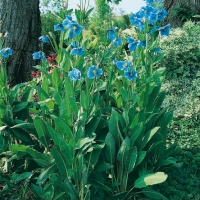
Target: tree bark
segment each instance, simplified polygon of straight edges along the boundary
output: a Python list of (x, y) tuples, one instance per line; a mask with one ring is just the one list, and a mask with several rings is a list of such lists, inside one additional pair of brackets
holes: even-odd
[[(173, 28), (182, 26), (184, 22), (185, 21), (181, 21), (181, 20), (178, 16), (174, 18), (171, 17), (173, 16), (175, 11), (174, 9), (178, 7), (178, 5), (188, 5), (190, 10), (192, 11), (196, 14), (200, 14), (200, 0), (164, 0), (164, 6), (167, 11), (168, 11), (168, 15), (164, 23), (166, 24), (170, 23)], [(188, 11), (189, 13), (189, 10)]]
[(32, 55), (34, 52), (39, 50), (38, 42), (38, 38), (41, 32), (41, 27), (39, 5), (39, 0), (0, 0), (0, 19), (1, 23), (0, 30), (1, 33), (9, 32), (9, 37), (3, 38), (3, 47), (8, 47), (13, 50), (13, 54), (8, 60), (7, 65), (8, 81), (11, 87), (19, 83), (29, 81), (31, 78), (31, 71), (33, 70), (33, 66), (37, 64), (36, 61), (33, 60)]

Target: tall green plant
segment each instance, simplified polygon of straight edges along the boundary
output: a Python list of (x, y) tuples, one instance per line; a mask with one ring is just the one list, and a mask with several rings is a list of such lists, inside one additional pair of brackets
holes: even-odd
[[(166, 148), (165, 143), (167, 138), (168, 126), (173, 114), (161, 106), (166, 95), (164, 91), (160, 91), (164, 76), (165, 69), (161, 68), (155, 71), (154, 66), (164, 55), (157, 50), (158, 41), (156, 37), (169, 34), (169, 26), (158, 28), (149, 25), (149, 16), (136, 17), (133, 13), (130, 19), (138, 34), (136, 38), (127, 38), (129, 52), (124, 51), (125, 56), (120, 54), (123, 40), (117, 36), (117, 27), (110, 27), (106, 32), (106, 36), (102, 37), (100, 42), (93, 52), (86, 51), (87, 40), (81, 34), (83, 28), (68, 15), (64, 21), (54, 26), (54, 30), (60, 32), (60, 39), (58, 44), (53, 33), (49, 33), (48, 37), (44, 36), (39, 37), (44, 42), (51, 42), (58, 57), (46, 60), (44, 53), (40, 51), (33, 54), (33, 58), (41, 61), (41, 65), (34, 67), (39, 70), (32, 81), (23, 85), (18, 85), (9, 92), (9, 100), (5, 106), (7, 110), (1, 119), (4, 124), (1, 128), (1, 144), (7, 144), (2, 150), (1, 157), (3, 158), (1, 176), (0, 181), (5, 183), (1, 193), (2, 197), (16, 198), (17, 194), (21, 199), (27, 199), (27, 193), (32, 194), (34, 199), (64, 199), (68, 200), (119, 199), (138, 199), (146, 197), (152, 199), (168, 199), (152, 189), (152, 185), (164, 182), (168, 176), (163, 172), (163, 167), (170, 165), (176, 165), (176, 161), (169, 157), (176, 145)], [(151, 14), (155, 14), (156, 9), (152, 8)], [(3, 170), (13, 173), (8, 176)], [(138, 24), (136, 20), (140, 20), (143, 24)], [(63, 44), (67, 44), (68, 48), (63, 48)], [(150, 15), (152, 21), (155, 15)], [(4, 139), (5, 134), (9, 140)]]

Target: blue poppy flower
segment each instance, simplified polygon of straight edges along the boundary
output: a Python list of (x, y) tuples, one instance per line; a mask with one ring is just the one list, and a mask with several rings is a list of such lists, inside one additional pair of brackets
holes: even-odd
[(130, 66), (131, 63), (128, 61), (129, 62), (122, 61), (118, 61), (115, 63), (118, 69), (123, 70), (127, 70)]
[[(154, 19), (154, 17), (157, 17), (158, 10), (148, 5), (146, 7), (142, 7), (140, 11), (140, 15), (144, 17), (149, 20), (151, 20), (156, 21), (152, 19)], [(153, 15), (156, 14), (156, 16)]]
[(69, 72), (69, 76), (72, 81), (77, 81), (81, 79), (81, 73), (78, 69), (74, 68), (73, 70)]
[(161, 49), (160, 48), (156, 48), (154, 51), (154, 53), (157, 53), (161, 51)]
[(65, 26), (72, 22), (75, 22), (76, 24), (76, 22), (72, 20), (72, 16), (68, 15), (65, 16), (67, 17), (63, 20), (62, 25)]
[(152, 13), (149, 18), (150, 21), (152, 21), (156, 22), (157, 20), (157, 18), (158, 14), (156, 13)]
[(161, 36), (169, 36), (170, 30), (170, 24), (165, 25), (167, 26), (161, 27), (158, 29), (160, 33)]
[(61, 30), (59, 31), (64, 32), (64, 26), (61, 24), (57, 24), (55, 25), (54, 26), (54, 31), (58, 31)]
[(44, 36), (40, 36), (39, 39), (40, 40), (44, 43), (49, 43), (50, 42), (48, 37)]
[(100, 69), (95, 66), (91, 66), (91, 68), (90, 66), (87, 73), (88, 79), (94, 79), (95, 77), (100, 78), (101, 74), (103, 73), (102, 70), (103, 69)]
[(138, 77), (137, 74), (135, 70), (128, 70), (124, 72), (124, 76), (130, 81), (134, 80)]
[(73, 22), (66, 25), (66, 27), (70, 29), (70, 31), (68, 37), (69, 38), (71, 39), (72, 38), (75, 36), (79, 36), (81, 32), (83, 29), (84, 28), (75, 22)]
[(67, 20), (69, 19), (64, 19), (62, 23), (63, 26), (67, 26), (71, 21)]
[(110, 40), (114, 40), (116, 37), (116, 33), (115, 32), (118, 28), (117, 27), (113, 27), (113, 28), (108, 29), (108, 39)]
[(146, 47), (146, 41), (145, 40), (141, 41), (139, 41), (141, 40), (137, 41), (137, 46), (140, 47)]
[(134, 25), (134, 21), (137, 19), (136, 15), (132, 13), (132, 14), (129, 18), (131, 23)]
[(135, 17), (141, 20), (142, 20), (142, 19), (144, 16), (142, 12), (140, 11), (143, 9), (140, 9), (135, 15)]
[(12, 56), (12, 52), (13, 53), (11, 48), (5, 48), (1, 50), (0, 51), (0, 55), (5, 58), (9, 57), (11, 54)]
[(72, 21), (72, 16), (70, 15), (66, 15), (66, 19), (69, 19), (67, 20)]
[(43, 52), (39, 51), (40, 52), (36, 52), (32, 54), (33, 56), (34, 61), (35, 60), (39, 59), (44, 60), (46, 60), (46, 58)]
[(147, 4), (152, 4), (153, 2), (153, 0), (145, 0)]
[(122, 43), (122, 38), (115, 38), (113, 41), (113, 46), (116, 47), (121, 45)]
[(157, 31), (159, 28), (160, 27), (156, 25), (156, 23), (151, 21), (151, 22), (148, 23), (150, 30), (148, 34), (150, 35)]
[(136, 42), (133, 38), (129, 37), (127, 38), (128, 46), (129, 50), (132, 51), (136, 50), (137, 46), (137, 40)]
[(72, 47), (76, 48), (80, 47), (79, 46), (78, 42), (74, 41), (72, 41), (71, 44)]
[(144, 31), (144, 23), (142, 19), (138, 18), (133, 14), (130, 16), (130, 21), (132, 24), (133, 25), (137, 28), (142, 32)]
[(159, 21), (164, 21), (164, 18), (167, 16), (168, 12), (163, 8), (158, 12), (157, 17)]
[(80, 48), (73, 48), (70, 53), (73, 55), (81, 56), (84, 55), (85, 51), (83, 48), (79, 47)]

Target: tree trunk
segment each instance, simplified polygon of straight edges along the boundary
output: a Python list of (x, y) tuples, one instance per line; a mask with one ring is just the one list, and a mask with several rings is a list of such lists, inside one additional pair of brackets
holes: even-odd
[(7, 65), (8, 81), (11, 87), (19, 83), (29, 81), (31, 78), (31, 71), (33, 70), (33, 66), (37, 64), (36, 61), (33, 60), (32, 55), (34, 52), (39, 50), (38, 41), (38, 37), (40, 36), (41, 28), (40, 16), (39, 5), (39, 0), (0, 0), (0, 17), (1, 23), (0, 32), (5, 34), (6, 30), (9, 34), (9, 37), (3, 38), (3, 47), (8, 47), (13, 50), (13, 54), (8, 60)]
[(198, 0), (164, 0), (164, 6), (166, 10), (167, 10), (169, 14), (164, 23), (166, 24), (170, 23), (173, 28), (182, 26), (183, 24), (186, 20), (182, 19), (182, 16), (180, 15), (173, 17), (176, 11), (174, 9), (180, 6), (181, 7), (187, 7), (188, 5), (188, 9), (185, 13), (186, 19), (188, 15), (188, 19), (189, 21), (189, 17), (190, 13), (194, 12), (196, 14), (200, 14), (200, 1)]

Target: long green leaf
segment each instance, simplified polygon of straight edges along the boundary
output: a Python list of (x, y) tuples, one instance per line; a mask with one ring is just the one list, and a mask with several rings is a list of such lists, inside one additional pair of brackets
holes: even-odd
[(133, 171), (137, 158), (137, 147), (135, 147), (131, 149), (130, 150), (128, 153), (128, 155), (126, 159), (125, 164), (127, 171), (129, 174), (132, 170)]
[(39, 117), (35, 117), (34, 122), (35, 127), (41, 143), (46, 147), (48, 147), (50, 143), (50, 140), (49, 133), (46, 126), (45, 122)]
[(27, 149), (27, 151), (31, 156), (34, 161), (38, 163), (37, 164), (43, 167), (49, 167), (52, 163), (52, 157), (49, 155), (44, 154), (33, 149)]
[(134, 186), (136, 188), (142, 188), (147, 186), (152, 185), (158, 184), (163, 182), (167, 179), (167, 175), (162, 172), (156, 172), (156, 173), (145, 175), (140, 177), (135, 181)]
[(160, 128), (161, 127), (154, 127), (154, 128), (146, 133), (142, 141), (142, 143), (140, 147), (140, 150), (142, 150), (147, 144), (152, 137), (157, 133)]
[(47, 127), (51, 137), (54, 143), (54, 146), (59, 149), (59, 151), (63, 153), (63, 158), (66, 163), (68, 168), (71, 168), (73, 163), (74, 143), (72, 139), (71, 141), (67, 143), (67, 142), (61, 135), (56, 132), (55, 131), (52, 127), (53, 126), (51, 126), (47, 124)]
[(56, 131), (61, 135), (63, 135), (65, 139), (69, 140), (73, 138), (74, 137), (72, 132), (68, 125), (58, 117), (54, 115), (51, 115), (51, 118), (54, 120), (55, 126)]
[(117, 156), (117, 160), (119, 160), (122, 164), (123, 166), (125, 163), (125, 161), (130, 148), (130, 141), (128, 137), (126, 137), (123, 141), (121, 146), (118, 152)]
[(17, 112), (22, 110), (27, 107), (28, 103), (29, 102), (22, 102), (14, 106), (13, 111), (13, 112)]
[(161, 194), (149, 188), (144, 188), (142, 191), (146, 196), (152, 199), (159, 200), (168, 200), (168, 198), (167, 198)]
[(32, 172), (25, 172), (21, 174), (20, 174), (15, 181), (17, 183), (25, 179), (27, 179), (31, 177), (32, 176)]
[(69, 125), (70, 126), (72, 126), (72, 118), (71, 120), (72, 116), (71, 117), (72, 113), (72, 111), (71, 113), (72, 109), (70, 103), (69, 97), (67, 94), (63, 100), (62, 98), (62, 100), (59, 111), (60, 111), (60, 115), (59, 115), (63, 121)]
[(54, 68), (52, 72), (52, 84), (56, 91), (59, 92), (62, 90), (62, 80), (60, 76), (60, 72), (58, 68)]
[[(54, 147), (51, 151), (51, 153), (55, 160), (55, 162), (60, 173), (60, 174), (64, 180), (65, 179), (68, 178), (68, 171), (67, 164), (64, 158), (64, 156), (57, 147)], [(67, 156), (66, 154), (65, 156)]]
[(106, 156), (108, 160), (108, 161), (110, 164), (114, 164), (115, 160), (116, 149), (115, 145), (116, 146), (114, 138), (112, 134), (110, 133), (108, 133), (105, 139), (105, 146)]
[(11, 133), (12, 133), (19, 139), (25, 142), (28, 142), (29, 144), (33, 143), (32, 142), (31, 143), (32, 139), (30, 135), (25, 131), (21, 129), (16, 129), (12, 128), (14, 129), (10, 129)]
[(40, 66), (38, 65), (33, 67), (37, 69), (45, 75), (46, 75), (46, 77), (50, 80), (52, 80), (52, 78), (50, 74), (48, 74), (48, 72)]
[(122, 138), (120, 130), (118, 124), (118, 116), (117, 118), (118, 113), (113, 109), (112, 108), (112, 112), (109, 122), (109, 131), (112, 135), (115, 140), (117, 146), (119, 147), (120, 145), (120, 139)]
[(49, 178), (50, 177), (53, 172), (54, 174), (55, 168), (56, 170), (56, 165), (55, 164), (51, 166), (46, 169), (47, 170), (42, 171), (40, 175), (38, 176), (36, 184), (41, 184), (45, 182), (47, 178)]
[(144, 159), (146, 155), (146, 151), (139, 151), (138, 154), (137, 160), (135, 165), (138, 166)]
[(34, 86), (30, 85), (28, 86), (37, 90), (39, 92), (46, 98), (50, 98), (48, 94), (40, 87), (38, 86)]
[(10, 145), (9, 147), (10, 151), (17, 153), (18, 152), (26, 152), (29, 147), (24, 145), (12, 144), (14, 145)]

